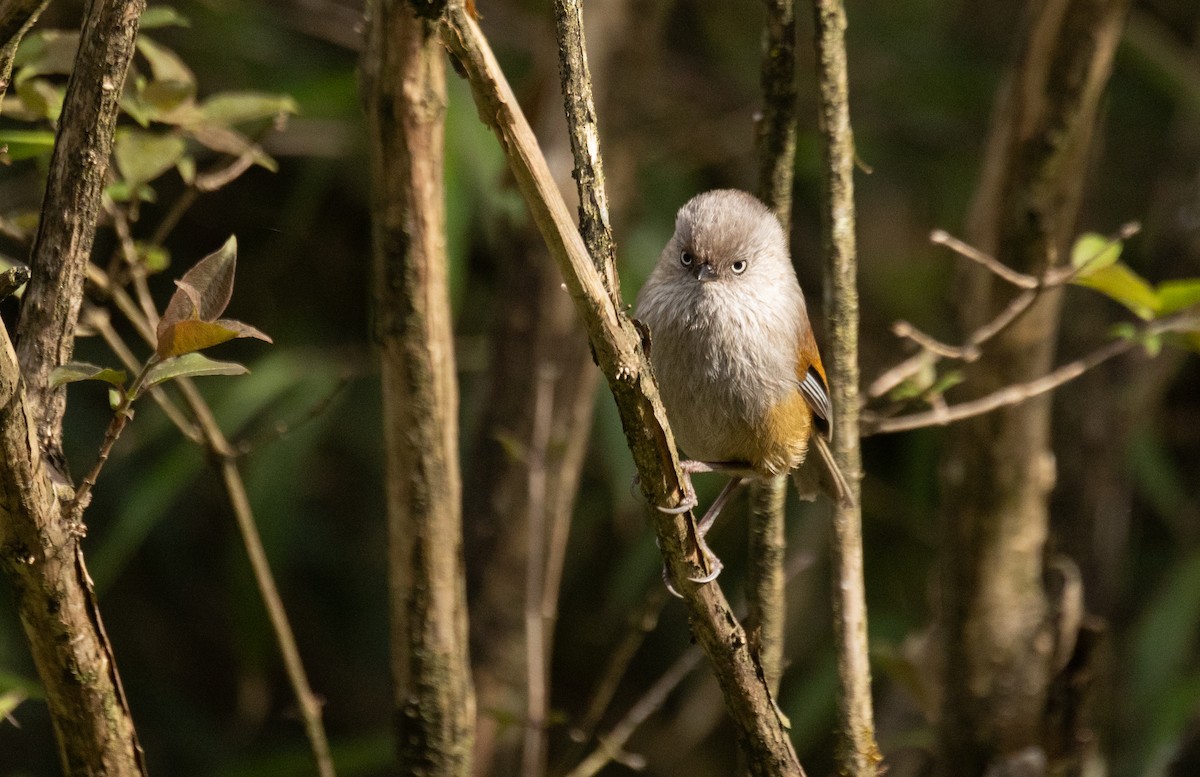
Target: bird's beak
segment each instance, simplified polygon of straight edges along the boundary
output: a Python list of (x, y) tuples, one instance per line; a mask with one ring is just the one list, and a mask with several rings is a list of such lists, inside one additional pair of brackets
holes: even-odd
[(711, 281), (717, 279), (717, 272), (713, 266), (708, 262), (704, 262), (697, 265), (694, 271), (696, 279), (701, 282)]

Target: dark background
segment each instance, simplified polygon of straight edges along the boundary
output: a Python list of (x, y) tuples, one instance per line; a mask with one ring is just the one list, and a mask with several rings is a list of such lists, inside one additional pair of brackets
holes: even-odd
[[(272, 334), (275, 346), (248, 341), (221, 346), (213, 355), (247, 362), (249, 377), (204, 379), (202, 386), (231, 437), (260, 442), (242, 461), (248, 488), (313, 687), (322, 697), (337, 766), (342, 776), (387, 774), (391, 758), (381, 442), (376, 371), (369, 344), (369, 235), (365, 138), (354, 77), (361, 11), (355, 4), (215, 1), (177, 4), (192, 26), (146, 33), (177, 51), (196, 73), (202, 94), (235, 88), (289, 93), (302, 107), (285, 132), (265, 138), (280, 172), (253, 170), (226, 189), (198, 199), (168, 241), (174, 264), (151, 282), (164, 305), (174, 277), (236, 233), (240, 260), (231, 314)], [(195, 448), (148, 402), (119, 443), (97, 487), (84, 546), (152, 774), (287, 775), (307, 773), (307, 749), (270, 630), (219, 480)], [(1098, 729), (1113, 777), (1160, 775), (1200, 726), (1200, 361), (1169, 350), (1152, 361), (1139, 355), (1115, 361), (1059, 391), (1054, 404), (1058, 471), (1051, 546), (1081, 563), (1089, 609), (1109, 622)], [(926, 239), (934, 227), (959, 233), (977, 177), (991, 104), (1020, 20), (1010, 2), (852, 2), (848, 2), (852, 111), (859, 156), (873, 172), (857, 176), (864, 380), (868, 382), (907, 353), (887, 329), (899, 317), (953, 343), (958, 338), (948, 300), (956, 258)], [(671, 230), (674, 211), (694, 192), (718, 186), (755, 187), (754, 134), (762, 11), (754, 2), (650, 4), (634, 0), (589, 18), (591, 41), (612, 35), (612, 60), (594, 67), (624, 293), (631, 302)], [(1091, 165), (1079, 229), (1109, 233), (1130, 219), (1144, 224), (1123, 258), (1151, 281), (1200, 275), (1200, 7), (1189, 0), (1138, 2), (1116, 62)], [(880, 743), (886, 755), (931, 744), (933, 731), (917, 710), (931, 691), (909, 672), (901, 656), (931, 620), (939, 430), (866, 440), (863, 524)], [(659, 574), (659, 561), (611, 401), (602, 388), (568, 552), (553, 668), (553, 706), (568, 721), (580, 716), (600, 667)], [(495, 142), (479, 123), (465, 86), (451, 73), (447, 141), (448, 221), (465, 458), (476, 432), (498, 264), (547, 261), (540, 251), (514, 253), (504, 236), (526, 219)], [(813, 562), (789, 586), (791, 624), (780, 707), (790, 716), (801, 761), (814, 776), (832, 770), (835, 678), (827, 592), (826, 507), (791, 504), (790, 543)], [(630, 744), (656, 776), (728, 774), (735, 762), (733, 738), (707, 670), (699, 671)], [(536, 128), (562, 131), (553, 26), (548, 3), (479, 3), (483, 25)], [(814, 308), (820, 305), (817, 145), (808, 18), (802, 18), (800, 130), (793, 237), (798, 273)], [(0, 723), (0, 776), (51, 775), (60, 771), (45, 703), (33, 698)], [(681, 608), (672, 603), (632, 666), (614, 707), (624, 710), (690, 643)], [(1068, 290), (1059, 361), (1090, 351), (1126, 313), (1089, 291)], [(103, 390), (88, 383), (72, 387), (65, 437), (75, 475), (90, 467), (108, 418)], [(0, 594), (0, 685), (36, 677), (8, 594)], [(727, 567), (721, 582), (736, 600), (742, 578), (744, 502), (737, 502), (712, 536)], [(41, 177), (33, 164), (17, 164), (0, 173), (0, 210), (9, 217), (38, 207)], [(42, 26), (78, 27), (79, 8), (59, 2), (44, 16)], [(155, 183), (160, 203), (170, 203), (182, 186), (173, 172)], [(79, 357), (115, 364), (97, 340), (80, 340)], [(101, 228), (96, 255), (112, 251), (111, 231)], [(552, 734), (552, 764), (566, 741), (561, 727)], [(142, 223), (154, 225), (162, 207), (149, 205)], [(21, 260), (21, 246), (8, 243), (3, 253)]]

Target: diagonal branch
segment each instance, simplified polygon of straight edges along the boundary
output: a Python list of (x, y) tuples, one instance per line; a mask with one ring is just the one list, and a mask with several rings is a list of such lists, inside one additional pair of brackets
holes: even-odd
[[(452, 4), (443, 20), (442, 39), (471, 85), (481, 119), (495, 132), (530, 211), (560, 270), (587, 330), (596, 358), (613, 391), (645, 496), (654, 504), (676, 504), (683, 496), (677, 453), (637, 329), (615, 304), (596, 269), (556, 187), (530, 129), (480, 29), (462, 6)], [(655, 522), (658, 539), (677, 588), (684, 593), (693, 630), (713, 666), (753, 774), (802, 774), (794, 749), (772, 705), (768, 689), (747, 646), (745, 636), (717, 584), (697, 586), (686, 579), (699, 572), (691, 516), (662, 516)]]

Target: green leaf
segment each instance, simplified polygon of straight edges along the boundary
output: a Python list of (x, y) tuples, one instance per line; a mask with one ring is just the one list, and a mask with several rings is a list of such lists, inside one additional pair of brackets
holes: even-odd
[(91, 380), (102, 381), (118, 388), (123, 387), (127, 378), (126, 371), (107, 368), (83, 362), (69, 362), (54, 369), (50, 376), (50, 382), (52, 386), (57, 387), (69, 383)]
[(134, 186), (151, 181), (174, 167), (185, 152), (186, 144), (183, 138), (175, 134), (153, 133), (134, 128), (123, 128), (117, 132), (114, 145), (114, 156), (118, 170), (128, 184)]
[[(139, 91), (138, 98), (147, 114), (155, 120), (171, 123), (175, 123), (173, 114), (184, 106), (190, 106), (195, 94), (195, 86), (186, 82), (176, 81), (162, 81), (156, 80), (147, 84)], [(185, 115), (192, 115), (189, 111)]]
[(1092, 288), (1126, 307), (1136, 315), (1145, 320), (1150, 320), (1158, 313), (1160, 304), (1158, 296), (1147, 281), (1123, 264), (1115, 263), (1077, 278), (1072, 282), (1076, 285)]
[(4, 692), (0, 692), (0, 723), (8, 718), (22, 702), (28, 698), (23, 691), (17, 690), (11, 690)]
[(129, 182), (122, 180), (114, 182), (106, 187), (105, 194), (115, 202), (128, 202), (134, 200), (141, 202), (153, 203), (157, 201), (156, 191), (147, 184), (142, 183), (131, 186)]
[(161, 343), (165, 331), (171, 326), (186, 319), (197, 319), (212, 322), (224, 311), (232, 296), (237, 252), (236, 238), (231, 236), (220, 249), (201, 260), (177, 282), (178, 288), (172, 297), (158, 325), (157, 336)]
[(188, 126), (187, 130), (197, 142), (209, 149), (234, 156), (252, 155), (255, 163), (273, 172), (277, 171), (277, 163), (244, 135), (228, 127), (211, 123), (201, 123)]
[(200, 114), (205, 120), (219, 124), (230, 125), (270, 118), (285, 114), (297, 114), (299, 109), (295, 100), (289, 95), (273, 94), (253, 92), (224, 92), (211, 96), (200, 105)]
[(15, 161), (42, 156), (48, 156), (53, 149), (55, 138), (53, 131), (33, 130), (9, 130), (0, 132), (0, 158), (6, 162)]
[(190, 186), (194, 182), (196, 173), (196, 165), (194, 157), (186, 154), (179, 159), (176, 165), (177, 170), (182, 180)]
[(146, 37), (140, 35), (136, 44), (138, 50), (150, 65), (153, 80), (164, 82), (175, 82), (191, 85), (194, 93), (195, 77), (191, 70), (174, 52)]
[(1072, 265), (1080, 270), (1081, 277), (1090, 275), (1115, 263), (1121, 255), (1123, 244), (1120, 240), (1114, 240), (1096, 233), (1085, 233), (1077, 239), (1072, 249), (1071, 256)]
[(136, 240), (135, 245), (139, 261), (148, 273), (154, 274), (164, 271), (170, 264), (170, 251), (163, 246)]
[(249, 369), (239, 363), (213, 360), (198, 352), (192, 352), (159, 361), (148, 371), (144, 383), (144, 388), (149, 388), (169, 380), (185, 377), (193, 377), (223, 375), (239, 375), (248, 373)]
[(173, 7), (156, 5), (146, 9), (140, 19), (139, 28), (143, 30), (160, 28), (172, 26), (179, 27), (190, 27), (190, 20)]
[(1159, 315), (1167, 315), (1179, 311), (1200, 303), (1200, 278), (1191, 278), (1162, 282), (1158, 287)]
[(37, 75), (67, 75), (72, 71), (79, 38), (78, 33), (55, 30), (44, 30), (25, 37), (14, 58), (14, 67), (18, 68), (12, 82), (18, 84)]
[(45, 79), (39, 78), (32, 78), (16, 84), (15, 91), (29, 115), (35, 116), (40, 119), (56, 122), (61, 114), (62, 106), (65, 93), (65, 87), (58, 86)]

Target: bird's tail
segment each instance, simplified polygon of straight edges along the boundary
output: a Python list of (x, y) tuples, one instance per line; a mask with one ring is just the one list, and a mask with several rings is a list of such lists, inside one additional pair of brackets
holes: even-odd
[(818, 493), (826, 493), (838, 506), (849, 507), (855, 503), (851, 486), (835, 461), (827, 440), (819, 434), (814, 433), (810, 438), (810, 453), (815, 446), (817, 457), (809, 456), (801, 466), (793, 472), (793, 480), (802, 498), (811, 501), (815, 499)]

